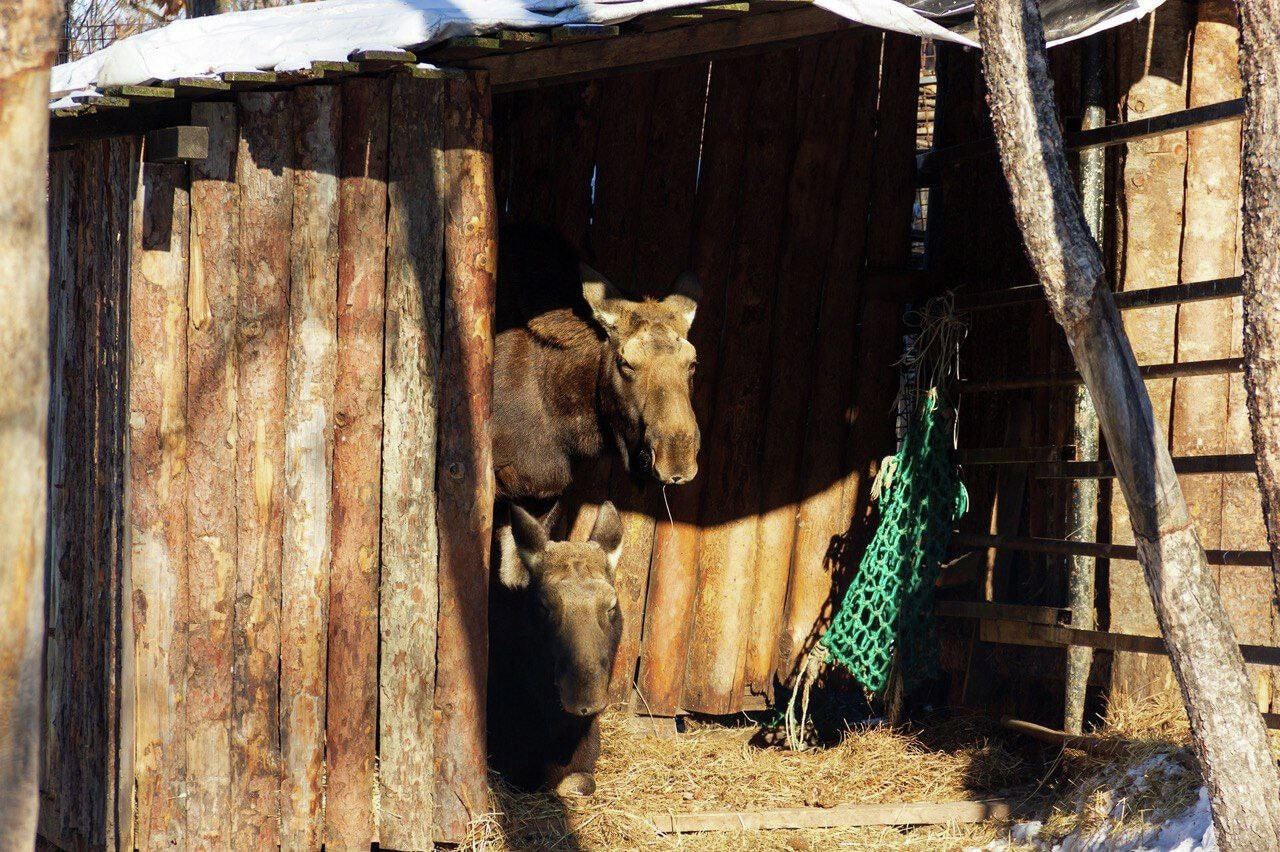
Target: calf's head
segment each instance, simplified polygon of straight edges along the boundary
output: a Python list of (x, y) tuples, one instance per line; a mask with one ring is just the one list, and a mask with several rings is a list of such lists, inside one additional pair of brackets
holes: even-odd
[(689, 482), (696, 474), (700, 437), (690, 398), (691, 382), (696, 362), (696, 351), (686, 336), (696, 313), (699, 285), (692, 271), (678, 276), (672, 294), (663, 299), (639, 302), (622, 298), (600, 274), (584, 264), (581, 268), (583, 293), (596, 321), (607, 334), (608, 348), (604, 379), (614, 411), (610, 412), (616, 442), (629, 471), (648, 475), (665, 485)]
[(524, 573), (503, 580), (513, 587), (526, 587), (540, 637), (552, 660), (555, 685), (561, 707), (572, 715), (589, 716), (602, 711), (607, 701), (608, 684), (621, 633), (621, 617), (614, 585), (614, 572), (622, 547), (622, 525), (615, 507), (606, 501), (601, 508), (588, 542), (551, 542), (541, 524), (521, 507), (512, 505), (512, 532)]

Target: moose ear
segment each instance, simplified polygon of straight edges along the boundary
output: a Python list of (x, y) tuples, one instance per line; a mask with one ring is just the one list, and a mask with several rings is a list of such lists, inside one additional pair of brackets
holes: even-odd
[(601, 505), (590, 535), (590, 540), (600, 545), (605, 552), (611, 572), (615, 570), (621, 555), (623, 540), (623, 529), (619, 515), (614, 505), (609, 501), (605, 501)]
[(542, 569), (543, 552), (548, 540), (547, 533), (539, 521), (518, 505), (511, 504), (510, 508), (512, 537), (515, 554), (509, 553), (507, 547), (503, 548), (500, 580), (509, 588), (518, 589), (528, 587), (532, 575), (536, 575)]
[(701, 297), (701, 286), (695, 273), (690, 270), (686, 270), (679, 275), (674, 283), (672, 293), (663, 300), (663, 304), (673, 309), (683, 317), (684, 325), (682, 336), (687, 335), (695, 317), (698, 303)]
[(623, 300), (615, 288), (601, 274), (584, 263), (580, 263), (580, 272), (583, 295), (597, 322), (608, 332), (613, 332), (621, 316), (620, 304)]

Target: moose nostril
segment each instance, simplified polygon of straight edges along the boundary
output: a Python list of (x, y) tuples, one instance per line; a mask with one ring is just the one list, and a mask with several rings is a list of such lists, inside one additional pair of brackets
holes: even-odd
[(671, 476), (671, 484), (682, 484), (685, 480), (685, 476), (678, 474)]

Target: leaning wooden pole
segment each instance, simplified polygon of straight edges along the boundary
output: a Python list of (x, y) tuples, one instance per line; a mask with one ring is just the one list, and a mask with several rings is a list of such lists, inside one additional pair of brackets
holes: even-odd
[(1280, 600), (1280, 252), (1276, 248), (1280, 243), (1280, 0), (1239, 0), (1242, 48), (1239, 57), (1245, 103), (1243, 127), (1243, 283), (1245, 382), (1249, 414), (1269, 545), (1271, 550), (1275, 596)]
[(49, 389), (48, 352), (48, 252), (45, 195), (49, 69), (54, 59), (61, 4), (47, 0), (3, 0), (0, 4), (3, 38), (0, 42), (0, 268), (6, 270), (0, 281), (0, 353), (6, 365), (6, 378), (0, 385), (0, 522), (0, 600), (4, 600), (0, 624), (0, 849), (30, 849), (34, 846), (38, 803), (37, 788), (41, 666), (44, 626), (43, 568), (45, 537), (46, 471), (46, 424)]
[(1194, 746), (1208, 787), (1219, 844), (1225, 850), (1275, 849), (1280, 842), (1280, 781), (1247, 675), (1174, 471), (1165, 436), (1157, 431), (1149, 398), (1108, 286), (1099, 249), (1090, 235), (1068, 170), (1048, 71), (1043, 28), (1036, 0), (977, 0), (977, 16), (993, 122), (1016, 216), (1030, 257), (1092, 397), (1129, 510), (1139, 557), (1188, 714)]

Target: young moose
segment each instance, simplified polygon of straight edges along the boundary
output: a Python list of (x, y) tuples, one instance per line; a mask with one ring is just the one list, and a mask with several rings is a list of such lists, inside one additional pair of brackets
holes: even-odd
[(552, 542), (540, 522), (518, 506), (511, 506), (512, 531), (519, 560), (518, 568), (504, 572), (501, 584), (494, 584), (491, 605), (489, 713), (489, 749), (491, 761), (510, 783), (522, 788), (553, 790), (562, 795), (590, 795), (595, 789), (593, 770), (601, 748), (598, 715), (606, 703), (609, 678), (623, 627), (612, 578), (622, 546), (622, 527), (616, 508), (607, 500), (602, 506), (588, 542)]

